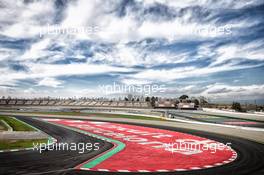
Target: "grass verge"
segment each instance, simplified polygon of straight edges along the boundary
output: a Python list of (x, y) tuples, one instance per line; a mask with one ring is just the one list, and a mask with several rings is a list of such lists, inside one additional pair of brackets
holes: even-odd
[(0, 140), (0, 150), (16, 149), (25, 148), (29, 148), (33, 147), (33, 143), (37, 144), (38, 143), (47, 143), (47, 139), (31, 139), (27, 140)]
[(14, 131), (35, 131), (35, 129), (27, 125), (26, 125), (18, 120), (15, 119), (15, 118), (4, 116), (0, 116), (0, 120), (4, 120), (8, 125), (12, 127)]
[(8, 129), (2, 121), (0, 119), (0, 131), (7, 131)]

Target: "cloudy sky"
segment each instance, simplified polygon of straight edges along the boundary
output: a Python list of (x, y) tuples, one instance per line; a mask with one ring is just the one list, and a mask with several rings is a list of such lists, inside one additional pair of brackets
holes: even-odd
[(202, 95), (214, 99), (264, 99), (264, 2), (257, 0), (236, 0), (230, 1), (222, 0), (127, 0), (9, 0), (0, 0), (0, 95), (16, 97), (61, 96), (65, 97), (82, 96), (96, 97), (104, 95), (98, 86), (118, 84), (123, 85), (161, 85), (166, 87), (165, 92), (151, 95), (176, 97), (183, 93), (195, 96)]

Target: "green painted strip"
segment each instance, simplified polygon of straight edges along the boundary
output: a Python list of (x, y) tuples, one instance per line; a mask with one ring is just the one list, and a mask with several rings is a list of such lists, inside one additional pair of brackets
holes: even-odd
[(84, 168), (92, 168), (109, 158), (115, 154), (119, 152), (125, 148), (125, 144), (124, 143), (117, 140), (112, 139), (98, 135), (91, 133), (87, 131), (82, 130), (63, 125), (58, 125), (65, 128), (73, 130), (80, 133), (86, 134), (93, 137), (110, 142), (117, 144), (117, 147), (116, 147), (110, 151), (109, 151), (101, 156), (81, 166)]
[(115, 154), (119, 152), (125, 148), (125, 144), (119, 141), (103, 137), (99, 136), (99, 138), (104, 139), (109, 142), (116, 143), (117, 145), (117, 147), (97, 158), (93, 160), (88, 163), (84, 164), (82, 167), (86, 168), (90, 168), (94, 167), (104, 161), (109, 158)]
[[(91, 133), (87, 131), (82, 130), (75, 128), (63, 125), (55, 123), (49, 122), (42, 120), (41, 121), (48, 123), (68, 129), (84, 134), (97, 138), (103, 140), (117, 144), (117, 147), (116, 147), (110, 151), (109, 151), (101, 156), (81, 166), (84, 168), (92, 168), (109, 158), (115, 154), (119, 152), (124, 149), (126, 145), (124, 143), (117, 140), (112, 139), (98, 135)], [(36, 119), (39, 120), (41, 119)]]

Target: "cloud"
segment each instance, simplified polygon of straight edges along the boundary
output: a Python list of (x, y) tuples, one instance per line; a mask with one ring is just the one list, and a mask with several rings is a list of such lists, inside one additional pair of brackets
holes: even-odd
[(218, 47), (211, 47), (210, 49), (210, 45), (207, 49), (207, 52), (210, 52), (210, 54), (215, 56), (214, 61), (211, 65), (216, 65), (224, 63), (224, 62), (232, 60), (235, 61), (251, 60), (262, 61), (264, 60), (264, 50), (263, 48), (264, 44), (264, 40), (256, 40), (246, 43), (240, 43), (242, 44), (236, 43), (230, 43), (222, 45)]
[(201, 94), (205, 96), (209, 96), (214, 99), (234, 99), (232, 100), (239, 99), (263, 99), (264, 97), (264, 84), (257, 85), (257, 84), (250, 85), (234, 86), (223, 84), (216, 84), (218, 83), (212, 85), (208, 85), (206, 90), (201, 93)]
[(17, 55), (21, 54), (21, 51), (17, 50), (19, 49), (9, 48), (0, 48), (0, 61), (8, 60), (9, 59), (14, 59), (12, 58), (19, 56)]
[(47, 50), (48, 46), (50, 46), (50, 39), (48, 38), (44, 39), (39, 41), (39, 42), (32, 44), (29, 50), (25, 50), (27, 51), (19, 58), (19, 60), (23, 59), (27, 60), (30, 59), (34, 60), (40, 58), (51, 56), (52, 53)]
[(190, 96), (197, 97), (202, 96), (207, 97), (211, 100), (221, 101), (224, 100), (230, 101), (243, 100), (250, 100), (263, 99), (264, 97), (264, 84), (240, 85), (231, 85), (220, 83), (216, 83), (205, 86), (197, 85), (188, 85), (186, 86), (179, 83), (173, 87), (171, 86), (166, 88), (166, 92), (162, 95), (169, 97), (178, 97), (183, 94), (187, 94)]
[(216, 2), (217, 1), (207, 0), (187, 0), (183, 1), (159, 0), (136, 0), (143, 3), (146, 5), (151, 5), (157, 3), (164, 4), (172, 7), (179, 8), (184, 8), (192, 6), (200, 6), (205, 7), (211, 9), (239, 9), (251, 6), (260, 4), (261, 3), (257, 0), (248, 0), (232, 1), (228, 1), (220, 0)]
[(149, 67), (157, 65), (159, 65), (171, 63), (180, 63), (184, 62), (188, 59), (189, 53), (190, 52), (184, 51), (173, 51), (173, 52), (168, 50), (162, 51), (158, 51), (152, 50), (148, 47), (146, 43), (143, 43), (139, 44), (130, 45), (126, 44), (119, 44), (112, 47), (111, 47), (110, 51), (103, 51), (105, 50), (95, 52), (93, 56), (89, 60), (89, 62), (101, 62), (113, 65), (118, 65), (128, 67), (136, 66)]
[(131, 79), (122, 79), (120, 82), (127, 85), (139, 85), (150, 84), (153, 82), (145, 80)]
[(10, 0), (6, 1), (1, 1), (0, 19), (1, 23), (1, 34), (10, 37), (22, 38), (33, 37), (37, 35), (42, 26), (46, 25), (48, 23), (52, 23), (55, 15), (55, 10), (52, 1), (41, 0), (25, 3), (22, 1)]
[(4, 96), (6, 97), (9, 95), (13, 97), (22, 98), (30, 98), (47, 97), (51, 97), (56, 98), (61, 97), (59, 98), (76, 97), (81, 97), (85, 96), (86, 97), (96, 97), (100, 96), (100, 93), (98, 93), (98, 90), (92, 89), (68, 89), (64, 88), (56, 89), (37, 89), (37, 86), (24, 89), (22, 88), (16, 88), (4, 87), (0, 86), (0, 96)]
[[(241, 3), (227, 3), (224, 1), (215, 4), (210, 1), (203, 1), (199, 2), (189, 1), (186, 3), (181, 3), (162, 1), (156, 1), (159, 3), (140, 1), (135, 1), (135, 3), (120, 3), (123, 1), (114, 1), (110, 0), (106, 1), (90, 1), (80, 0), (75, 2), (70, 3), (65, 11), (65, 17), (60, 24), (62, 26), (75, 28), (96, 26), (100, 29), (93, 35), (82, 33), (77, 33), (74, 37), (77, 39), (90, 39), (98, 42), (113, 43), (122, 43), (137, 42), (148, 38), (165, 39), (170, 42), (189, 39), (188, 40), (196, 39), (196, 40), (220, 37), (228, 37), (231, 31), (221, 32), (214, 32), (214, 30), (221, 28), (230, 28), (228, 27), (240, 28), (245, 26), (244, 24), (248, 26), (252, 19), (238, 20), (234, 20), (221, 25), (215, 20), (208, 20), (214, 18), (218, 19), (218, 15), (219, 11), (215, 12), (216, 7), (229, 9), (232, 8), (242, 8), (248, 5), (252, 5), (259, 4), (255, 1), (248, 2), (241, 6)], [(196, 6), (201, 6), (201, 11), (209, 9), (210, 11), (207, 22), (200, 19), (205, 17), (197, 18), (198, 13), (195, 13)], [(149, 8), (158, 9), (162, 5), (168, 6), (168, 10), (165, 12), (160, 12), (154, 19), (150, 18), (152, 12)], [(161, 14), (172, 11), (175, 17), (168, 17), (168, 20), (161, 19), (157, 18), (162, 15), (166, 15), (170, 16), (170, 14)], [(125, 15), (121, 17), (114, 13), (116, 9), (125, 9)], [(190, 9), (185, 9), (188, 5)], [(179, 8), (184, 9), (182, 12)], [(134, 4), (136, 8), (132, 8)]]
[(128, 78), (145, 80), (161, 82), (168, 82), (185, 78), (208, 76), (212, 74), (223, 72), (232, 71), (236, 70), (252, 68), (260, 66), (261, 65), (240, 65), (226, 64), (224, 65), (219, 66), (213, 67), (215, 66), (202, 67), (198, 67), (192, 66), (175, 68), (171, 69), (153, 69), (145, 70), (135, 74), (127, 76)]
[[(42, 64), (30, 63), (29, 65), (28, 63), (29, 70), (26, 72), (18, 72), (10, 70), (4, 69), (3, 72), (9, 72), (8, 77), (6, 77), (4, 73), (0, 75), (0, 79), (3, 79), (8, 82), (13, 82), (17, 80), (31, 79), (35, 79), (44, 78), (43, 83), (48, 82), (46, 83), (52, 82), (56, 84), (54, 79), (49, 79), (53, 77), (65, 76), (78, 75), (95, 75), (109, 73), (116, 73), (121, 72), (119, 73), (131, 71), (130, 69), (119, 67), (114, 67), (106, 65), (99, 65), (83, 63), (77, 64), (65, 64), (61, 65), (55, 64)], [(46, 77), (50, 78), (45, 80)]]
[[(176, 1), (166, 0), (136, 0), (132, 1), (116, 0), (94, 0), (90, 1), (82, 0), (64, 2), (61, 8), (52, 1), (39, 0), (33, 1), (27, 1), (3, 0), (0, 5), (0, 84), (7, 94), (28, 94), (41, 95), (40, 89), (51, 89), (55, 91), (45, 91), (46, 94), (56, 93), (57, 88), (63, 91), (59, 94), (65, 96), (67, 92), (71, 92), (75, 89), (83, 93), (95, 93), (92, 86), (85, 87), (85, 91), (81, 91), (83, 86), (77, 81), (70, 82), (67, 78), (71, 76), (73, 80), (89, 77), (88, 81), (94, 84), (98, 81), (104, 82), (115, 81), (125, 84), (161, 83), (170, 86), (184, 80), (187, 85), (181, 87), (182, 91), (169, 88), (168, 94), (175, 92), (201, 93), (206, 89), (204, 93), (210, 96), (221, 92), (227, 94), (234, 91), (230, 86), (225, 77), (221, 77), (221, 73), (234, 72), (250, 69), (263, 73), (260, 68), (264, 63), (263, 37), (260, 32), (263, 25), (262, 13), (259, 9), (263, 4), (256, 0), (229, 1), (197, 0)], [(74, 29), (96, 27), (96, 31), (69, 33), (44, 33), (40, 38), (39, 33), (46, 30), (48, 26)], [(261, 77), (245, 71), (245, 75), (233, 78), (241, 80), (245, 76), (254, 75), (255, 79), (236, 82), (246, 86), (250, 84), (263, 84)], [(217, 81), (224, 82), (227, 87), (208, 87), (211, 81), (210, 76), (215, 76)], [(188, 80), (203, 78), (203, 87)], [(32, 82), (35, 86), (31, 88), (27, 84), (21, 82)], [(97, 80), (98, 76), (111, 78), (104, 78)], [(255, 85), (247, 88), (256, 89)]]
[(56, 88), (64, 82), (60, 81), (59, 81), (54, 78), (45, 77), (44, 79), (43, 77), (43, 79), (39, 81), (37, 86), (44, 86)]

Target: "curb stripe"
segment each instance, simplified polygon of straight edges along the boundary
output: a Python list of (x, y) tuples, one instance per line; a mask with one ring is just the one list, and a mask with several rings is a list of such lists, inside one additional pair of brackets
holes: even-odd
[(175, 169), (175, 171), (187, 171), (187, 169)]
[(170, 170), (155, 170), (158, 172), (168, 172)]
[(118, 170), (118, 172), (131, 172), (128, 170)]
[(104, 171), (108, 172), (110, 170), (106, 169), (96, 169), (99, 171)]
[(149, 172), (151, 171), (145, 170), (138, 170), (138, 172)]

